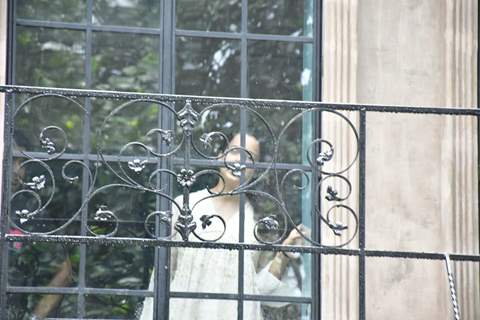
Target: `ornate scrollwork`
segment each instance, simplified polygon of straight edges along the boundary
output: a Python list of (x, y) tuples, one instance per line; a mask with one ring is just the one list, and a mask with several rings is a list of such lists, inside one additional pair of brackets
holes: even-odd
[[(227, 226), (221, 212), (202, 212), (196, 217), (191, 213), (197, 204), (210, 198), (245, 195), (259, 197), (271, 203), (272, 212), (260, 213), (251, 230), (256, 241), (267, 244), (280, 243), (288, 236), (288, 231), (297, 228), (293, 218), (290, 197), (291, 192), (298, 192), (318, 200), (310, 211), (337, 237), (342, 239), (338, 246), (344, 246), (352, 241), (358, 231), (358, 219), (356, 213), (346, 202), (352, 194), (352, 185), (345, 174), (354, 164), (358, 156), (359, 148), (358, 134), (354, 125), (345, 115), (330, 109), (314, 108), (297, 113), (278, 130), (274, 130), (269, 120), (251, 105), (220, 103), (205, 106), (200, 112), (196, 110), (197, 106), (190, 100), (186, 100), (178, 112), (174, 103), (151, 99), (136, 99), (122, 104), (112, 110), (97, 129), (96, 145), (98, 160), (92, 163), (83, 159), (67, 161), (61, 168), (61, 179), (69, 184), (77, 184), (82, 178), (89, 180), (82, 182), (89, 187), (81, 205), (62, 226), (42, 233), (54, 233), (66, 228), (84, 209), (90, 213), (86, 228), (93, 236), (110, 237), (116, 235), (120, 225), (118, 208), (107, 204), (94, 206), (89, 202), (102, 192), (113, 192), (116, 187), (161, 198), (169, 203), (173, 210), (153, 210), (144, 217), (145, 232), (149, 237), (159, 238), (158, 226), (163, 225), (168, 232), (161, 232), (162, 239), (173, 239), (172, 229), (185, 241), (190, 241), (190, 235), (201, 241), (219, 241), (225, 233)], [(11, 201), (26, 196), (36, 203), (36, 207), (17, 207), (12, 209), (11, 222), (26, 233), (35, 233), (20, 227), (38, 218), (51, 202), (56, 189), (56, 178), (51, 168), (51, 161), (60, 159), (69, 147), (68, 133), (61, 126), (52, 124), (44, 127), (36, 137), (45, 157), (35, 158), (23, 149), (19, 152), (28, 159), (19, 164), (20, 169), (36, 164), (44, 169), (45, 173), (32, 175), (30, 179), (20, 180), (23, 188), (12, 195)], [(341, 154), (341, 149), (332, 137), (313, 138), (308, 144), (302, 143), (301, 167), (286, 170), (278, 168), (279, 156), (284, 153), (285, 141), (288, 129), (298, 128), (297, 123), (307, 115), (321, 112), (328, 113), (344, 122), (354, 138), (356, 150), (345, 166), (336, 170), (328, 170)], [(219, 113), (232, 111), (247, 113), (260, 126), (264, 126), (266, 134), (260, 138), (273, 145), (273, 151), (260, 166), (258, 156), (244, 146), (230, 146), (229, 135), (218, 127), (213, 130), (205, 130), (205, 120), (218, 118)], [(148, 103), (169, 113), (173, 121), (167, 128), (160, 127), (159, 122), (142, 132), (134, 139), (119, 146), (120, 150), (112, 152), (106, 140), (110, 137), (106, 132), (111, 126), (111, 122), (123, 112), (138, 103)], [(216, 179), (218, 188), (206, 187), (210, 195), (194, 203), (190, 203), (190, 194), (199, 181)], [(222, 170), (195, 170), (191, 164), (192, 154), (201, 158), (203, 162), (222, 166)], [(99, 170), (105, 170), (121, 182), (99, 186)], [(172, 160), (174, 155), (184, 163), (174, 171), (164, 167), (163, 163)], [(239, 185), (232, 189), (225, 190), (226, 182), (223, 177), (228, 174), (239, 180)], [(173, 199), (168, 191), (171, 181), (183, 192), (180, 198)], [(268, 191), (255, 189), (268, 178), (273, 177), (273, 188)], [(212, 238), (205, 237), (203, 233), (214, 225), (221, 230)], [(40, 95), (27, 100), (14, 113), (19, 114), (25, 104), (49, 95)], [(323, 246), (309, 235), (302, 234), (306, 241), (314, 245)], [(86, 114), (87, 110), (72, 98), (54, 95), (72, 101)], [(340, 213), (354, 218), (341, 221)], [(73, 167), (81, 169), (82, 174), (74, 174)], [(319, 203), (326, 207), (323, 213)]]

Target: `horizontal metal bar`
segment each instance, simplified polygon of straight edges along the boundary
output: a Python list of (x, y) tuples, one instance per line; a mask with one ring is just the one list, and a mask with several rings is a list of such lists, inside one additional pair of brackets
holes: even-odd
[[(77, 294), (82, 289), (77, 287), (52, 287), (40, 286), (36, 287), (30, 286), (7, 286), (6, 293), (20, 293), (43, 294), (60, 294), (64, 295), (71, 294)], [(153, 297), (154, 295), (153, 291), (144, 290), (100, 288), (91, 288), (89, 287), (82, 290), (85, 294), (104, 295), (136, 296), (139, 297)], [(238, 294), (220, 293), (192, 292), (186, 292), (170, 291), (170, 298), (197, 299), (231, 300), (238, 300)], [(311, 298), (307, 297), (260, 295), (248, 294), (250, 295), (244, 295), (245, 300), (256, 301), (283, 302), (311, 304)]]
[[(42, 28), (48, 28), (83, 31), (87, 31), (87, 24), (83, 23), (60, 22), (56, 21), (47, 21), (24, 19), (17, 19), (16, 21), (18, 26)], [(98, 25), (97, 25), (90, 25), (88, 26), (92, 31), (99, 32), (104, 32), (127, 33), (145, 35), (160, 35), (161, 33), (160, 28), (137, 27), (127, 26)]]
[[(137, 238), (113, 237), (109, 238), (105, 237), (50, 235), (20, 235), (6, 234), (4, 237), (7, 242), (43, 242), (66, 243), (80, 243), (106, 245), (117, 245), (121, 246), (128, 245), (154, 246), (169, 247), (180, 247), (199, 248), (216, 249), (239, 250), (268, 251), (275, 251), (294, 252), (329, 255), (359, 256), (361, 253), (359, 249), (352, 249), (312, 246), (291, 246), (272, 244), (229, 243), (219, 242), (178, 241), (157, 239)], [(395, 251), (375, 250), (364, 250), (366, 257), (377, 257), (417, 259), (434, 260), (444, 260), (444, 253), (424, 252)], [(458, 254), (449, 254), (451, 259), (457, 261), (461, 261), (480, 262), (480, 255)]]
[(135, 99), (153, 99), (164, 102), (184, 101), (189, 99), (199, 105), (209, 105), (218, 103), (235, 104), (239, 104), (259, 108), (271, 108), (279, 110), (282, 108), (290, 108), (304, 110), (315, 108), (322, 108), (326, 110), (380, 112), (389, 113), (422, 114), (449, 115), (480, 116), (480, 110), (475, 105), (471, 108), (451, 107), (433, 107), (411, 106), (367, 104), (352, 104), (321, 102), (265, 99), (234, 98), (222, 97), (194, 96), (163, 94), (126, 92), (97, 90), (75, 89), (24, 86), (2, 85), (0, 88), (0, 92), (13, 93), (40, 94), (59, 94), (72, 97), (85, 97), (115, 99), (119, 100), (122, 99), (130, 100)]
[(142, 297), (153, 297), (154, 295), (153, 291), (144, 290), (124, 289), (118, 289), (92, 288), (66, 287), (55, 287), (37, 286), (39, 287), (27, 286), (24, 287), (20, 286), (7, 286), (7, 293), (31, 293), (54, 294), (78, 294), (79, 290), (86, 294), (105, 295), (137, 296)]
[[(119, 157), (115, 155), (103, 155), (103, 158), (108, 162), (117, 162), (119, 158), (121, 162), (127, 162), (135, 159), (146, 160), (150, 163), (155, 164), (160, 158), (136, 156), (123, 156)], [(100, 160), (97, 154), (92, 154), (84, 155), (80, 153), (77, 154), (73, 153), (64, 153), (57, 159), (62, 160), (81, 160), (98, 161)], [(225, 164), (223, 160), (195, 159), (196, 158), (190, 160), (191, 164), (196, 166), (215, 167), (224, 167)], [(26, 156), (37, 159), (45, 159), (51, 157), (48, 153), (42, 152), (35, 152), (23, 151), (24, 154), (18, 151), (13, 152), (14, 157), (26, 158)], [(290, 163), (275, 163), (275, 167), (281, 170), (302, 169), (309, 172), (311, 169), (310, 165)], [(245, 161), (244, 165), (248, 168), (257, 168), (264, 169), (270, 167), (272, 164), (265, 162), (257, 162), (253, 164)], [(172, 159), (174, 165), (177, 164), (183, 164), (183, 158), (176, 157)], [(230, 164), (234, 162), (226, 162)]]
[[(238, 300), (238, 294), (218, 293), (192, 292), (184, 292), (170, 291), (170, 298), (196, 299), (202, 299), (225, 300)], [(307, 304), (311, 303), (312, 299), (308, 297), (281, 296), (269, 295), (255, 295), (243, 294), (244, 300), (255, 301), (283, 302), (298, 303), (303, 303)]]
[[(83, 31), (87, 31), (87, 24), (85, 23), (64, 22), (56, 21), (48, 21), (25, 19), (16, 19), (16, 25), (25, 27), (48, 28)], [(143, 35), (161, 35), (161, 29), (160, 28), (124, 26), (104, 25), (90, 25), (89, 28), (95, 32), (104, 32), (127, 33)], [(243, 34), (239, 33), (210, 31), (191, 30), (177, 29), (175, 33), (178, 36), (198, 37), (209, 38), (236, 39), (240, 40)], [(259, 40), (278, 41), (293, 42), (312, 43), (314, 38), (306, 36), (284, 35), (247, 33), (245, 37), (249, 40)]]
[[(177, 29), (175, 33), (177, 37), (178, 36), (193, 37), (216, 38), (237, 40), (241, 40), (245, 36), (241, 34), (243, 33), (220, 32), (216, 31), (205, 31), (191, 30)], [(245, 33), (246, 40), (260, 40), (273, 41), (292, 42), (313, 43), (313, 37), (303, 36), (283, 35), (265, 34), (249, 33)]]

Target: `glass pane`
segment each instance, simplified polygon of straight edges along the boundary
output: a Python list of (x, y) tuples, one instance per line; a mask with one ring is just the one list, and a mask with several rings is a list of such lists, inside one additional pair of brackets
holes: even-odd
[(96, 89), (128, 91), (158, 92), (159, 84), (159, 76), (160, 72), (159, 67), (159, 38), (154, 36), (143, 36), (131, 34), (108, 33), (104, 32), (97, 32), (93, 34), (93, 49), (92, 65), (93, 87)]
[(86, 287), (129, 289), (148, 289), (149, 279), (149, 270), (153, 265), (154, 247), (145, 248), (140, 246), (129, 246), (117, 247), (97, 245), (87, 246), (86, 278)]
[(93, 295), (89, 294), (85, 296), (85, 314), (87, 318), (92, 319), (136, 319), (136, 315), (142, 308), (142, 297), (130, 296), (122, 296), (116, 295), (112, 296), (106, 295)]
[(86, 0), (34, 0), (36, 1), (28, 0), (17, 0), (15, 3), (17, 12), (16, 13), (18, 18), (38, 20), (47, 20), (67, 22), (84, 22), (86, 19)]
[(47, 317), (58, 319), (59, 318), (77, 318), (77, 295), (47, 295), (23, 293), (7, 294), (7, 310), (8, 320), (20, 320), (43, 319)]
[[(169, 320), (190, 319), (196, 319), (206, 317), (213, 320), (228, 319), (237, 319), (237, 302), (229, 300), (216, 300), (184, 299), (171, 298), (169, 308), (170, 308), (169, 315)], [(244, 319), (257, 319), (251, 317), (249, 318), (245, 315)]]
[[(236, 293), (238, 285), (238, 252), (234, 250), (194, 248), (179, 248), (171, 250), (171, 273), (170, 290), (176, 292), (196, 292), (219, 293)], [(197, 195), (192, 194), (193, 198)], [(192, 242), (194, 238), (192, 234)]]
[[(78, 247), (52, 243), (26, 243), (14, 242), (9, 249), (9, 285), (16, 286), (37, 286), (60, 287), (68, 287), (75, 286), (78, 282), (78, 269), (80, 252)], [(8, 231), (13, 234), (19, 234), (13, 230)]]
[[(304, 96), (304, 90), (309, 87), (312, 81), (312, 71), (311, 67), (304, 67), (305, 53), (311, 51), (312, 44), (266, 41), (249, 41), (248, 46), (249, 75), (248, 80), (249, 92), (249, 96), (253, 98), (267, 98), (278, 99), (303, 100)], [(307, 61), (310, 66), (311, 60), (311, 56)]]
[(19, 104), (14, 119), (15, 124), (14, 137), (14, 152), (42, 152), (43, 156), (38, 157), (45, 159), (57, 157), (63, 153), (77, 153), (82, 150), (84, 117), (87, 112), (83, 104), (83, 100), (73, 100), (65, 97), (49, 96), (48, 95), (21, 102), (16, 100)]
[(17, 27), (16, 42), (16, 84), (36, 86), (57, 87), (69, 87), (80, 88), (85, 86), (84, 77), (85, 32), (39, 28)]
[[(119, 162), (110, 162), (98, 165), (97, 188), (106, 187), (95, 193), (90, 199), (88, 203), (88, 227), (90, 235), (106, 235), (122, 237), (149, 237), (144, 225), (148, 215), (156, 210), (156, 198), (154, 192), (144, 192), (138, 189), (121, 186), (117, 183), (139, 184), (150, 187), (149, 178), (151, 174), (158, 166), (154, 163), (145, 165), (144, 169), (138, 173), (133, 168), (132, 161), (121, 161)], [(114, 174), (116, 173), (125, 180), (123, 181)], [(107, 168), (108, 164), (112, 169)]]
[(156, 0), (97, 0), (93, 2), (93, 23), (97, 24), (108, 25), (130, 26), (143, 27), (159, 27), (160, 23), (160, 1)]
[(176, 93), (181, 94), (218, 96), (240, 96), (240, 56), (239, 41), (204, 38), (200, 38), (178, 37), (176, 43), (176, 80), (175, 78)]
[[(311, 254), (287, 253), (283, 254), (282, 252), (277, 253), (269, 251), (254, 252), (252, 251), (245, 251), (244, 276), (244, 291), (248, 294), (255, 294), (275, 296), (300, 297), (310, 296), (311, 292)], [(280, 307), (287, 303), (279, 303)], [(271, 306), (276, 306), (273, 302)]]
[(13, 164), (15, 172), (12, 178), (12, 191), (10, 217), (12, 228), (16, 233), (26, 233), (30, 232), (45, 233), (50, 233), (78, 235), (80, 225), (76, 222), (79, 217), (82, 205), (82, 195), (81, 188), (83, 179), (82, 174), (83, 165), (78, 162), (69, 162), (62, 160), (41, 161), (22, 158), (14, 158)]
[(177, 29), (187, 29), (209, 31), (218, 31), (239, 32), (241, 27), (241, 0), (184, 0), (176, 0), (176, 13)]
[(244, 301), (244, 319), (252, 319), (275, 320), (307, 320), (311, 319), (311, 308), (309, 304), (303, 304), (283, 302), (251, 301)]
[(313, 0), (258, 0), (249, 2), (248, 7), (248, 31), (252, 33), (277, 34), (300, 36), (303, 35), (312, 36), (313, 24)]
[[(93, 107), (92, 146), (93, 150), (97, 150), (97, 143), (99, 143), (103, 154), (107, 154), (118, 155), (122, 148), (128, 143), (134, 141), (139, 141), (153, 148), (152, 150), (157, 150), (157, 136), (152, 134), (146, 135), (150, 130), (159, 127), (161, 109), (160, 105), (147, 102), (139, 102), (131, 103), (121, 109), (121, 105), (129, 101), (124, 101), (100, 99), (96, 99), (92, 101)], [(99, 137), (95, 132), (101, 129)]]

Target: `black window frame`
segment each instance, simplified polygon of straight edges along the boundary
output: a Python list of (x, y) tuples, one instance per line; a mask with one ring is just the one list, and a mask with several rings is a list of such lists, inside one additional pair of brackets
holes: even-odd
[[(16, 26), (31, 28), (43, 28), (55, 30), (73, 30), (85, 33), (85, 90), (92, 90), (92, 59), (93, 33), (109, 33), (147, 35), (160, 37), (159, 94), (175, 94), (175, 45), (177, 37), (206, 38), (233, 40), (240, 42), (240, 98), (248, 98), (248, 55), (247, 51), (248, 41), (268, 41), (311, 44), (313, 48), (313, 70), (312, 74), (313, 100), (320, 100), (321, 90), (321, 33), (322, 1), (313, 1), (313, 36), (299, 36), (247, 33), (248, 17), (248, 0), (241, 0), (242, 13), (240, 32), (225, 32), (176, 29), (176, 17), (175, 0), (159, 0), (161, 16), (159, 28), (100, 25), (93, 23), (93, 0), (86, 0), (87, 19), (81, 23), (22, 19), (16, 17), (15, 0), (8, 0), (8, 10), (7, 84), (15, 85), (16, 73)], [(163, 266), (169, 264), (169, 243), (164, 243), (155, 248), (155, 276), (164, 286), (156, 285), (154, 292), (156, 302), (154, 314), (160, 314), (168, 318), (168, 302), (170, 298), (181, 298), (230, 299), (238, 302), (238, 319), (243, 319), (243, 301), (273, 301), (299, 303), (310, 305), (311, 319), (319, 318), (321, 311), (320, 287), (317, 281), (313, 281), (313, 275), (320, 275), (320, 256), (312, 257), (311, 297), (284, 297), (248, 295), (243, 292), (243, 248), (237, 247), (240, 256), (238, 266), (238, 294), (216, 294), (176, 292), (169, 293), (169, 273)], [(76, 288), (35, 288), (9, 287), (5, 278), (4, 293), (44, 293), (52, 292), (77, 294), (77, 317), (85, 317), (85, 297), (86, 293), (107, 295), (124, 290), (86, 288), (85, 277), (86, 243), (80, 241), (80, 259), (79, 282)], [(95, 155), (90, 149), (90, 142), (85, 143), (81, 154), (64, 158), (68, 160), (82, 158), (85, 164), (94, 161)], [(90, 141), (90, 118), (86, 115), (84, 122), (83, 141)], [(245, 134), (247, 119), (246, 112), (241, 110), (241, 132)], [(92, 110), (92, 104), (87, 94), (84, 106), (89, 114)], [(145, 290), (129, 290), (133, 295), (150, 296)], [(294, 168), (295, 164), (278, 164), (279, 168)], [(5, 250), (2, 260), (8, 270), (8, 258)], [(165, 128), (173, 125), (162, 117)], [(191, 159), (192, 164), (202, 164), (201, 160)], [(315, 125), (312, 132), (316, 137), (319, 128)], [(245, 207), (245, 197), (241, 197), (241, 208)], [(83, 195), (88, 188), (85, 182), (82, 187)], [(82, 227), (81, 236), (87, 236), (87, 231)], [(241, 242), (243, 238), (243, 227), (240, 233)], [(82, 224), (86, 218), (82, 213)], [(221, 166), (220, 162), (214, 166)], [(241, 216), (244, 210), (240, 209)], [(314, 233), (318, 232), (315, 226)], [(314, 119), (316, 124), (319, 119)], [(182, 161), (178, 158), (175, 162)]]

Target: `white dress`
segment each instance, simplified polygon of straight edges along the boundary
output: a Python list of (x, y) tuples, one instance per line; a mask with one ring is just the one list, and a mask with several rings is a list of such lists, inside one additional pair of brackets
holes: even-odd
[[(170, 291), (213, 293), (237, 293), (238, 283), (238, 251), (234, 250), (193, 248), (172, 248)], [(171, 297), (169, 307), (169, 319), (174, 320), (224, 320), (237, 319), (237, 300), (177, 299)], [(209, 233), (202, 232), (200, 217), (204, 215), (218, 214), (224, 218), (227, 226), (225, 233), (219, 241), (224, 242), (238, 242), (239, 228), (239, 217), (238, 202), (227, 198), (210, 198), (200, 202), (193, 208), (192, 214), (197, 222), (197, 231), (201, 236), (213, 238), (224, 228), (218, 221), (212, 220), (212, 224), (204, 230)], [(254, 268), (259, 251), (248, 251), (244, 252), (244, 294), (252, 294), (301, 295), (300, 290), (284, 279), (280, 281), (268, 271), (270, 263), (257, 273)], [(248, 200), (245, 205), (245, 242), (254, 244), (253, 230), (254, 222), (253, 209)], [(262, 320), (260, 302), (246, 301), (243, 309), (245, 320)], [(153, 298), (146, 298), (140, 320), (153, 320)], [(206, 189), (190, 194), (190, 201), (191, 207), (200, 200), (210, 195)], [(154, 278), (152, 273), (148, 290), (154, 290)], [(180, 196), (174, 200), (181, 206), (182, 201)], [(281, 306), (286, 304), (270, 303), (269, 306)], [(179, 210), (173, 210), (174, 222)], [(189, 241), (198, 241), (192, 234)]]

